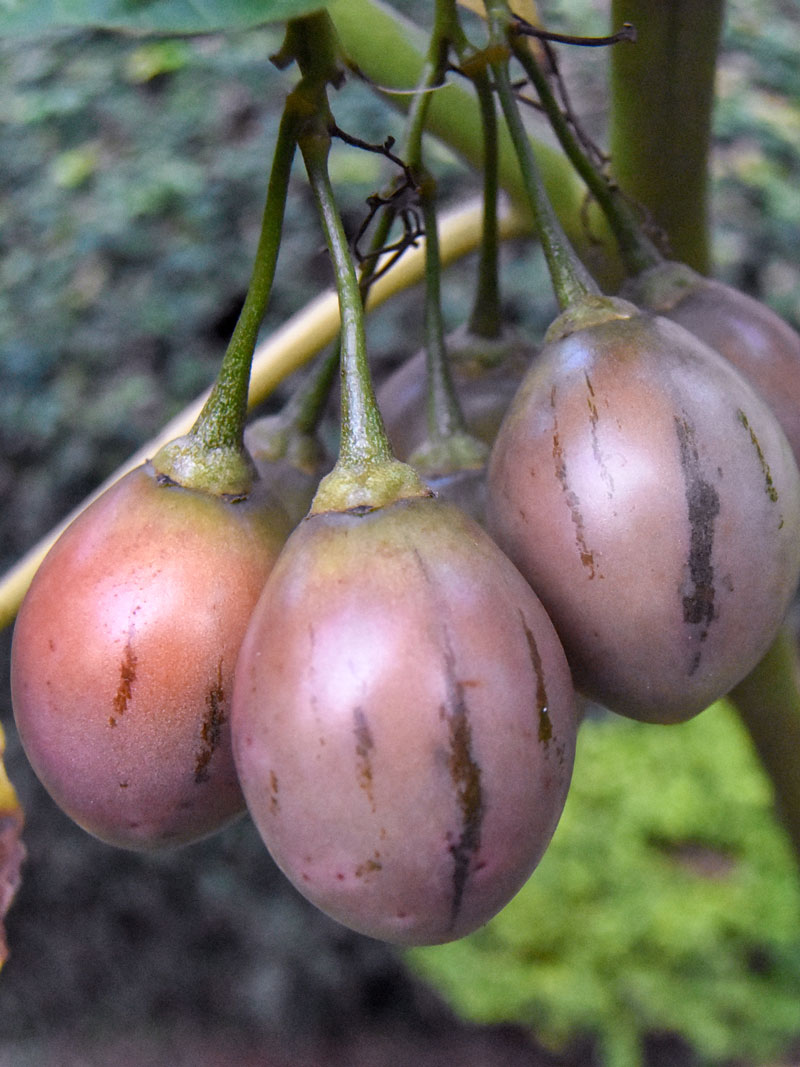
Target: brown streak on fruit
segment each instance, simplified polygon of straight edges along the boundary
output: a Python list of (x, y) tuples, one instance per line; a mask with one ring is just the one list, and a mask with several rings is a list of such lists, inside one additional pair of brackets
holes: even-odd
[(209, 691), (206, 698), (206, 713), (203, 720), (201, 731), (202, 747), (196, 758), (194, 779), (196, 784), (200, 784), (208, 780), (209, 776), (208, 766), (213, 755), (221, 740), (222, 727), (226, 720), (224, 691), (222, 685), (222, 661), (218, 663), (217, 683)]
[(552, 722), (549, 714), (548, 699), (544, 680), (543, 663), (533, 634), (527, 624), (521, 612), (520, 616), (528, 645), (531, 663), (536, 681), (536, 696), (539, 720), (538, 731), (538, 738), (540, 742), (547, 746), (553, 736)]
[(373, 858), (367, 860), (355, 869), (354, 874), (356, 878), (368, 880), (370, 875), (374, 874), (381, 870), (383, 865), (380, 861), (380, 853), (376, 851)]
[(450, 748), (448, 766), (461, 815), (461, 831), (458, 841), (449, 846), (454, 861), (451, 927), (455, 925), (462, 902), (471, 862), (480, 847), (482, 821), (484, 812), (480, 767), (472, 755), (472, 740), (468, 709), (462, 684), (456, 678), (454, 654), (447, 634), (445, 633), (445, 658), (448, 698), (445, 712), (448, 723)]
[(278, 814), (280, 810), (280, 804), (278, 795), (279, 791), (279, 787), (277, 775), (275, 774), (274, 770), (270, 770), (269, 778), (270, 790), (270, 812), (274, 815)]
[(580, 509), (580, 501), (576, 493), (569, 488), (566, 462), (559, 435), (558, 420), (555, 408), (556, 390), (554, 386), (551, 392), (551, 406), (553, 410), (553, 446), (552, 453), (555, 465), (555, 474), (565, 495), (565, 499), (570, 511), (571, 518), (575, 531), (576, 544), (579, 550), (581, 564), (588, 570), (590, 579), (601, 576), (596, 571), (593, 551), (589, 548), (586, 541), (584, 521)]
[(353, 729), (356, 741), (357, 774), (359, 786), (366, 794), (374, 814), (376, 810), (373, 791), (373, 772), (371, 760), (371, 754), (374, 749), (374, 740), (362, 707), (354, 708), (353, 715), (354, 725)]
[(737, 409), (738, 422), (748, 431), (751, 442), (756, 452), (765, 479), (766, 493), (770, 500), (775, 504), (778, 500), (779, 494), (774, 484), (769, 466), (757, 436), (746, 415), (743, 410)]
[[(702, 627), (699, 636), (701, 643), (707, 637), (709, 628), (715, 617), (715, 591), (712, 559), (714, 539), (714, 521), (720, 510), (719, 496), (714, 486), (702, 476), (693, 427), (686, 418), (675, 417), (675, 421), (680, 451), (681, 468), (683, 473), (690, 531), (690, 543), (688, 564), (691, 593), (683, 595), (683, 620), (689, 625)], [(698, 650), (690, 667), (689, 674), (693, 674), (699, 666), (700, 654)]]
[(592, 446), (593, 455), (598, 466), (601, 479), (605, 485), (609, 499), (613, 496), (614, 488), (613, 478), (605, 463), (599, 443), (598, 432), (599, 413), (595, 398), (595, 393), (589, 376), (585, 373), (585, 379), (588, 391), (587, 402), (590, 415)]
[(117, 720), (126, 710), (132, 695), (132, 688), (136, 678), (137, 657), (132, 649), (132, 631), (128, 637), (122, 661), (120, 667), (120, 679), (118, 689), (113, 701), (113, 713), (109, 718), (109, 726), (113, 727), (117, 726)]
[[(450, 751), (448, 757), (448, 767), (461, 816), (461, 831), (457, 842), (448, 844), (454, 862), (452, 899), (450, 925), (454, 927), (460, 910), (472, 860), (480, 847), (482, 822), (484, 813), (480, 765), (473, 759), (471, 728), (463, 683), (457, 678), (455, 652), (445, 623), (443, 627), (443, 652), (445, 671), (446, 703), (439, 707), (439, 719), (448, 723)], [(437, 587), (420, 552), (414, 548), (413, 553), (424, 581), (431, 591), (433, 597), (437, 600)]]

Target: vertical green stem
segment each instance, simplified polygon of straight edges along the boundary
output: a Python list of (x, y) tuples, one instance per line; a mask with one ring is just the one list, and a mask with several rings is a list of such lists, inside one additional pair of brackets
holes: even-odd
[(487, 339), (498, 339), (502, 332), (502, 315), (499, 281), (498, 201), (499, 181), (498, 131), (494, 97), (489, 80), (484, 71), (476, 71), (471, 77), (480, 107), (483, 136), (483, 213), (482, 235), (478, 264), (478, 278), (473, 306), (469, 322), (469, 329), (472, 334)]
[(296, 144), (296, 128), (293, 116), (285, 111), (280, 122), (253, 273), (244, 304), (229, 344), (214, 387), (192, 431), (193, 435), (208, 448), (241, 447), (252, 358), (259, 330), (269, 298), (279, 251), (289, 178)]
[[(551, 126), (569, 159), (602, 209), (616, 237), (625, 268), (631, 274), (636, 274), (662, 263), (664, 258), (650, 239), (645, 234), (628, 202), (618, 189), (612, 186), (583, 149), (553, 94), (548, 80), (531, 51), (522, 39), (512, 37), (512, 46), (515, 54), (535, 88)], [(616, 44), (615, 48), (631, 46), (626, 44)]]
[[(511, 86), (507, 60), (492, 63), (495, 85), (506, 121), (517, 155), (535, 227), (541, 242), (559, 304), (563, 310), (580, 301), (582, 297), (600, 291), (570, 245), (546, 194), (528, 136)], [(505, 0), (489, 0), (487, 6), (492, 43), (497, 47), (508, 47), (509, 9)]]
[(435, 179), (427, 171), (424, 164), (422, 141), (426, 119), (432, 98), (430, 90), (443, 82), (453, 35), (459, 30), (454, 0), (436, 0), (434, 26), (419, 88), (409, 111), (406, 141), (406, 162), (418, 180), (425, 227), (425, 344), (427, 361), (429, 434), (432, 440), (441, 441), (466, 430), (448, 364), (441, 304), (441, 264), (438, 238)]
[(465, 422), (457, 400), (448, 364), (441, 307), (441, 265), (438, 235), (435, 195), (432, 181), (428, 178), (422, 193), (422, 199), (426, 240), (425, 251), (425, 332), (428, 382), (428, 423), (430, 437), (435, 440), (445, 439), (458, 432), (465, 432)]
[(308, 377), (288, 401), (281, 415), (285, 425), (297, 433), (305, 435), (314, 433), (319, 425), (323, 413), (326, 408), (340, 360), (340, 351), (338, 345), (319, 361)]
[[(328, 9), (346, 54), (375, 85), (403, 90), (385, 95), (386, 102), (400, 110), (407, 111), (411, 100), (407, 90), (419, 82), (423, 62), (424, 34), (419, 27), (380, 0), (329, 0)], [(432, 93), (426, 120), (428, 134), (443, 141), (473, 166), (481, 164), (483, 142), (480, 116), (473, 93), (461, 84), (452, 81)], [(538, 142), (535, 150), (548, 192), (569, 235), (579, 248), (589, 247), (581, 216), (583, 188), (560, 150)], [(504, 124), (498, 129), (500, 182), (519, 206), (526, 207), (527, 200), (513, 146)]]
[(798, 686), (798, 657), (795, 637), (785, 626), (768, 653), (753, 671), (728, 696), (743, 721), (764, 768), (773, 783), (777, 811), (784, 824), (799, 864), (800, 860), (800, 741), (800, 690)]
[(649, 209), (670, 240), (674, 257), (705, 273), (710, 265), (708, 233), (708, 163), (716, 57), (724, 13), (724, 0), (613, 0), (611, 12), (614, 26), (628, 21), (636, 24), (638, 39), (634, 46), (611, 49), (611, 119), (610, 144), (615, 177), (624, 191)]
[(307, 128), (298, 140), (333, 263), (339, 297), (341, 325), (341, 383), (342, 387), (340, 465), (360, 468), (392, 459), (391, 448), (376, 403), (368, 369), (361, 291), (329, 178), (327, 162), (331, 139), (323, 120)]
[(290, 173), (296, 145), (297, 127), (293, 110), (287, 101), (279, 127), (253, 270), (245, 301), (212, 390), (194, 425), (188, 434), (165, 445), (152, 459), (153, 468), (161, 480), (222, 496), (243, 497), (250, 492), (255, 472), (243, 444), (243, 438), (252, 361), (259, 330), (271, 291), (280, 245)]

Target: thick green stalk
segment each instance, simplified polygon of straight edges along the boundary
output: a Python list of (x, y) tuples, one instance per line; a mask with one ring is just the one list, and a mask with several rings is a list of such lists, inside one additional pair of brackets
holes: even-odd
[(246, 418), (248, 391), (253, 354), (271, 290), (279, 251), (289, 178), (296, 145), (296, 119), (288, 104), (280, 123), (253, 270), (245, 301), (212, 390), (189, 434), (165, 446), (153, 457), (153, 466), (160, 476), (189, 488), (198, 488), (220, 495), (245, 496), (252, 485), (253, 467), (243, 448), (243, 432)]
[[(522, 121), (518, 105), (513, 93), (506, 59), (492, 64), (495, 85), (506, 122), (516, 151), (535, 228), (541, 242), (559, 304), (564, 311), (589, 294), (599, 294), (599, 289), (571, 246), (546, 193), (527, 132)], [(507, 47), (510, 12), (505, 0), (490, 0), (487, 6), (491, 38), (496, 47)]]
[(796, 639), (788, 627), (784, 627), (769, 652), (754, 670), (727, 696), (740, 715), (763, 766), (773, 783), (776, 807), (793, 847), (797, 860), (800, 865), (800, 745), (800, 701), (798, 653)]
[(708, 233), (708, 164), (716, 57), (724, 13), (724, 0), (613, 0), (611, 12), (613, 26), (632, 21), (637, 29), (637, 43), (629, 47), (613, 47), (611, 54), (611, 118), (610, 145), (614, 174), (622, 189), (651, 212), (655, 223), (664, 230), (671, 244), (672, 256), (707, 274), (710, 264)]

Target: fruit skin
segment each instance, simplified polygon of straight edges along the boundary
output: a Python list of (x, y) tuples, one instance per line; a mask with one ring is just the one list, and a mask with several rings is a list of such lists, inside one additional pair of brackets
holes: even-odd
[(737, 368), (765, 399), (781, 425), (793, 450), (796, 460), (800, 465), (800, 334), (766, 305), (724, 283), (704, 277), (681, 264), (665, 263), (654, 268), (628, 283), (624, 291), (634, 303), (639, 303), (681, 325), (722, 355)]
[[(471, 337), (462, 329), (449, 338), (447, 344), (453, 381), (469, 432), (488, 444), (492, 443), (508, 406), (530, 363), (533, 349), (515, 336), (492, 342)], [(424, 350), (415, 354), (384, 380), (377, 392), (377, 400), (394, 451), (398, 458), (405, 460), (428, 438), (426, 356)]]
[(260, 417), (244, 429), (244, 441), (247, 451), (254, 463), (260, 479), (260, 485), (281, 503), (293, 527), (307, 514), (321, 478), (331, 469), (333, 462), (326, 454), (317, 434), (300, 431), (286, 424), (283, 414)]
[(305, 896), (335, 919), (369, 936), (404, 944), (439, 943), (461, 937), (491, 918), (524, 883), (548, 844), (563, 807), (573, 764), (576, 723), (572, 686), (563, 651), (542, 607), (518, 572), (476, 524), (447, 502), (417, 497), (362, 514), (326, 512), (308, 517), (290, 537), (253, 615), (238, 661), (232, 715), (235, 760), (251, 815), (278, 865)]
[(72, 523), (45, 558), (21, 607), (13, 637), (11, 675), (13, 708), (21, 740), (34, 770), (57, 803), (85, 830), (111, 844), (134, 850), (180, 845), (207, 835), (239, 815), (245, 809), (232, 758), (228, 717), (236, 656), (250, 614), (289, 528), (284, 515), (273, 507), (231, 502), (202, 492), (159, 484), (148, 465), (125, 475)]
[(789, 445), (767, 406), (725, 360), (673, 322), (640, 314), (629, 305), (630, 315), (546, 343), (510, 408), (490, 458), (488, 508), (491, 531), (540, 596), (564, 644), (577, 689), (615, 711), (647, 722), (679, 722), (696, 714), (742, 679), (766, 652), (792, 598), (800, 571), (800, 479)]

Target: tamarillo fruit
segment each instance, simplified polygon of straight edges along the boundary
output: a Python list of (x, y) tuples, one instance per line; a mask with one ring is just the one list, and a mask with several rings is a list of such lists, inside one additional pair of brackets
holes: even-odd
[(58, 805), (84, 829), (105, 841), (124, 848), (151, 849), (188, 843), (221, 828), (245, 810), (232, 759), (229, 719), (234, 666), (249, 617), (288, 530), (287, 518), (277, 506), (230, 501), (204, 492), (159, 483), (149, 464), (128, 473), (88, 507), (65, 531), (44, 559), (21, 606), (13, 637), (11, 675), (13, 709), (22, 743), (35, 772)]
[(576, 731), (574, 695), (564, 653), (546, 613), (524, 579), (479, 526), (449, 502), (417, 496), (374, 509), (312, 513), (291, 535), (262, 593), (243, 642), (236, 671), (232, 718), (235, 761), (250, 813), (274, 859), (300, 892), (331, 917), (369, 936), (406, 945), (438, 943), (461, 937), (487, 921), (519, 890), (543, 854), (563, 808), (572, 769)]
[(511, 405), (489, 459), (487, 510), (490, 530), (539, 595), (563, 642), (578, 690), (615, 711), (648, 722), (678, 722), (694, 715), (726, 692), (754, 667), (771, 643), (795, 591), (800, 571), (800, 478), (788, 441), (766, 403), (727, 361), (673, 321), (640, 313), (625, 301), (596, 298), (597, 314), (559, 316)]

